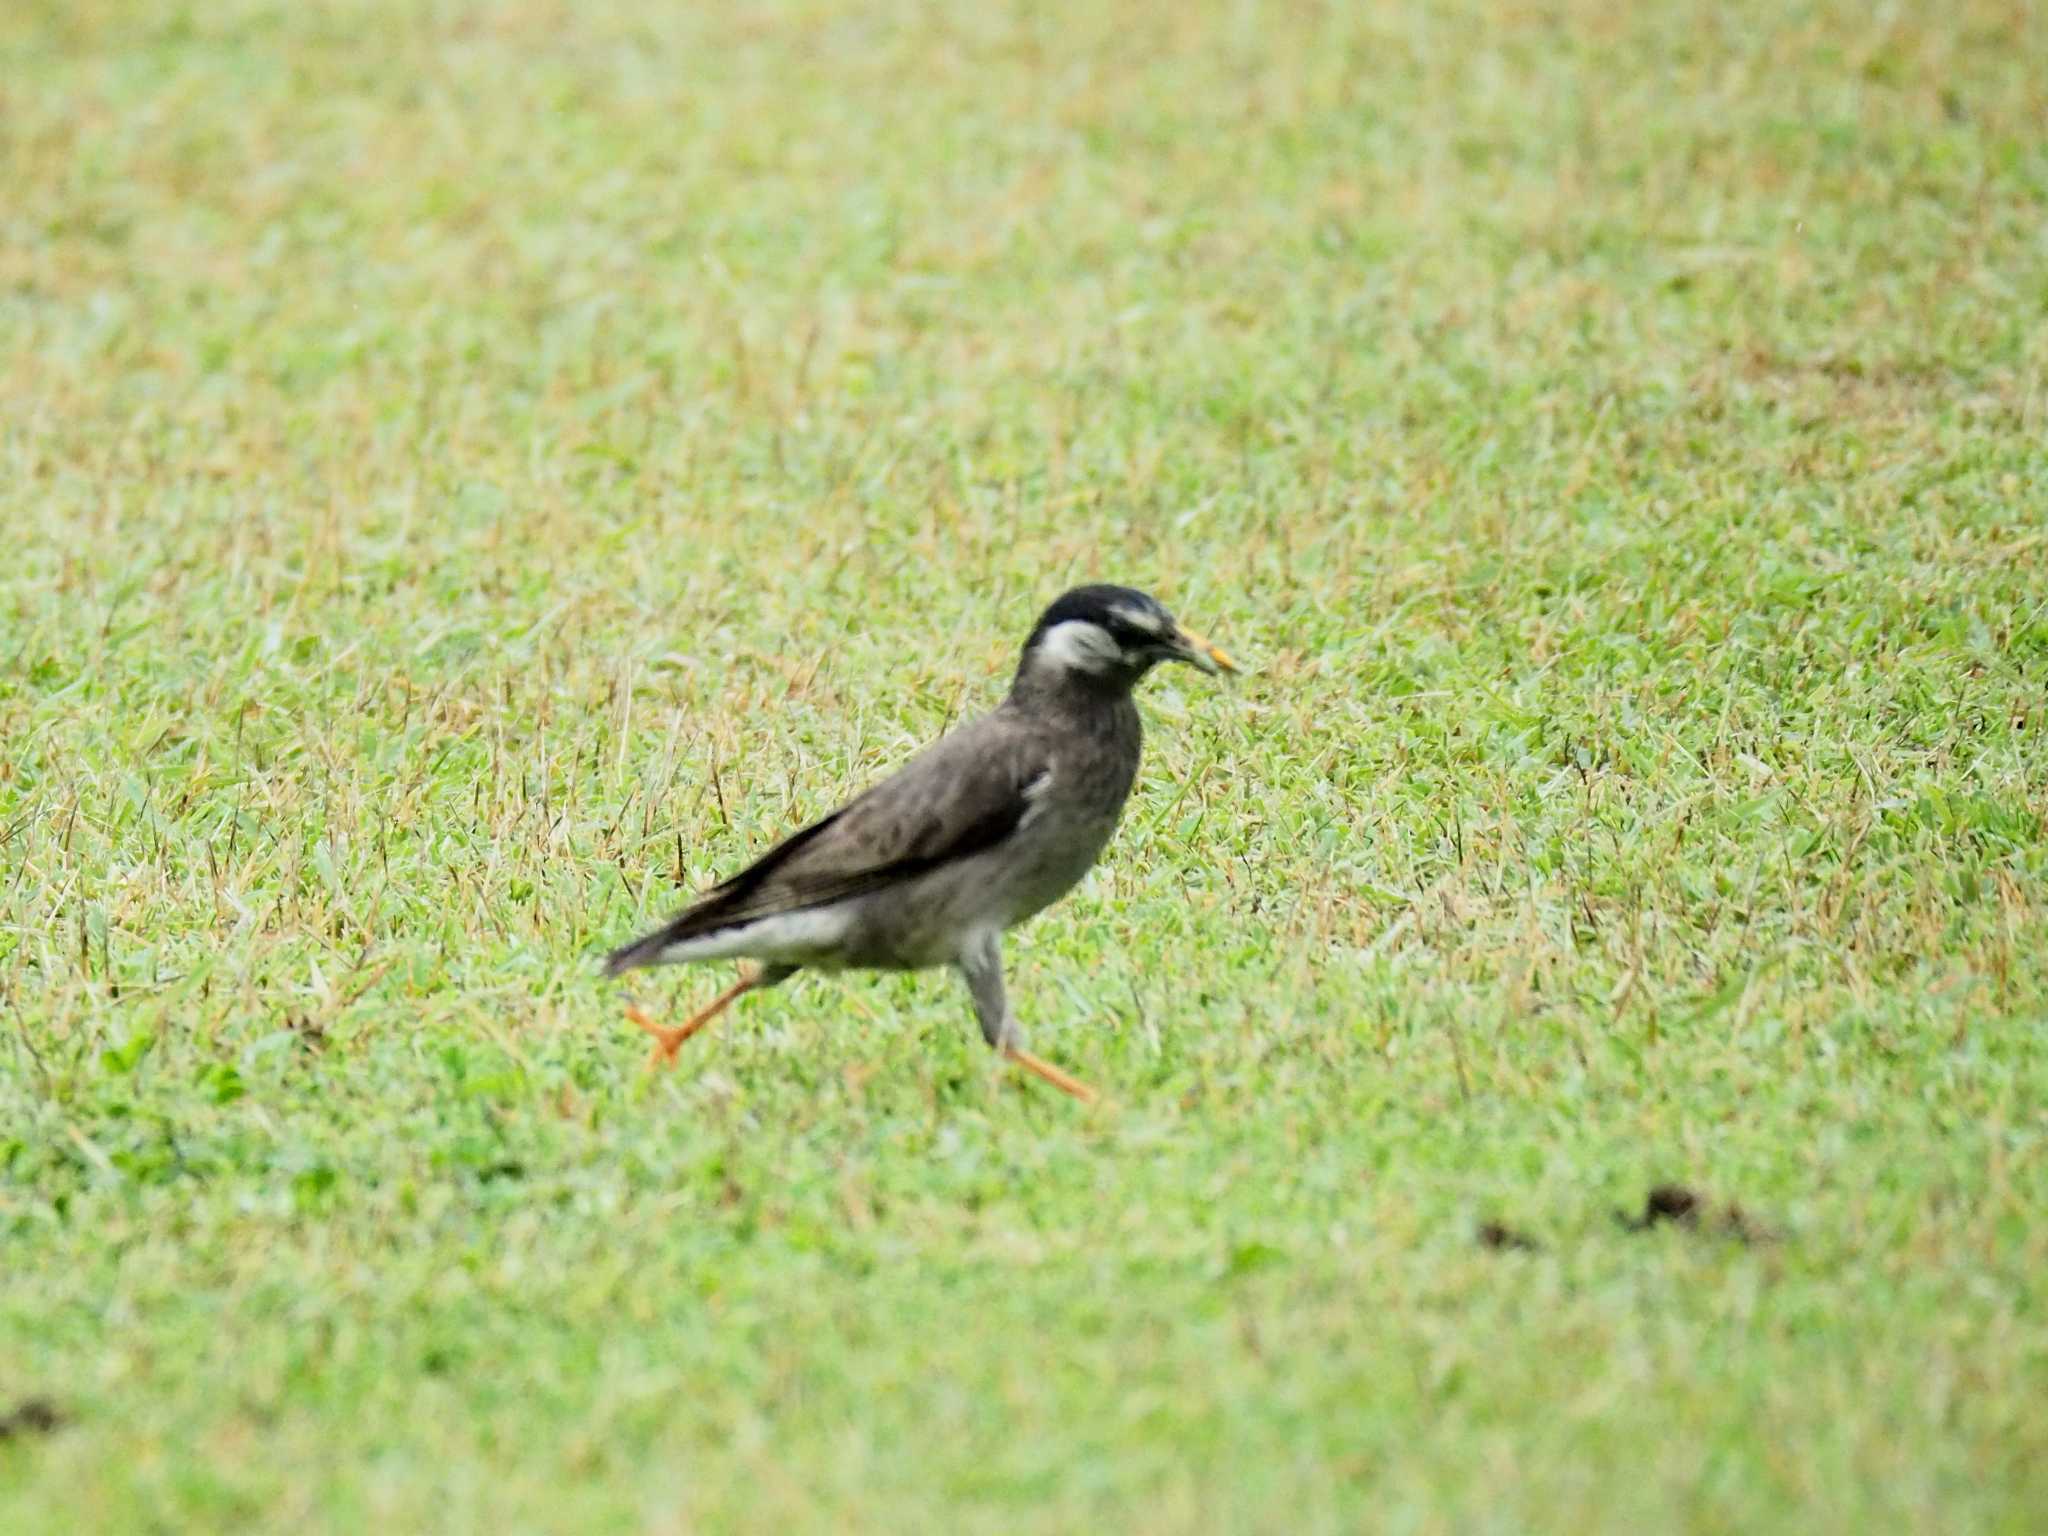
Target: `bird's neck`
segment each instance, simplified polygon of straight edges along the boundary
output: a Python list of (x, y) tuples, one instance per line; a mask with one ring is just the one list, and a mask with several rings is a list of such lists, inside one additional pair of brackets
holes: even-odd
[(1121, 675), (1096, 674), (1046, 663), (1039, 658), (1027, 656), (1015, 677), (1006, 702), (1016, 708), (1073, 715), (1136, 715), (1131, 693), (1131, 680)]

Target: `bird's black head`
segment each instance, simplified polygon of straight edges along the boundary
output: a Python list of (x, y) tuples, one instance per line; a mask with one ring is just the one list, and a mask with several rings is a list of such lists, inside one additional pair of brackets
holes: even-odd
[(1162, 604), (1147, 594), (1129, 587), (1099, 584), (1075, 588), (1062, 595), (1042, 613), (1025, 646), (1018, 677), (1064, 678), (1116, 689), (1128, 689), (1160, 661), (1182, 660), (1208, 672), (1238, 670), (1226, 653), (1180, 625)]

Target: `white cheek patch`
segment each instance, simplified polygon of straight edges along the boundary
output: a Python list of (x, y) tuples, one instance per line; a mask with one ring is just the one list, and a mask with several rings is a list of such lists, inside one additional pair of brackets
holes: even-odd
[(1100, 626), (1085, 620), (1067, 620), (1053, 626), (1043, 637), (1038, 648), (1041, 656), (1049, 663), (1062, 669), (1097, 674), (1108, 672), (1122, 662), (1122, 651), (1111, 635)]

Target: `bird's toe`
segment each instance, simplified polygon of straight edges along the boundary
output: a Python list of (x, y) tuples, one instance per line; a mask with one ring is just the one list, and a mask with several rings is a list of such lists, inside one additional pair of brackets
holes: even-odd
[(654, 1038), (647, 1058), (646, 1069), (651, 1072), (674, 1062), (679, 1048), (688, 1035), (688, 1029), (660, 1025), (636, 1005), (628, 1005), (625, 1011), (626, 1018), (637, 1028)]

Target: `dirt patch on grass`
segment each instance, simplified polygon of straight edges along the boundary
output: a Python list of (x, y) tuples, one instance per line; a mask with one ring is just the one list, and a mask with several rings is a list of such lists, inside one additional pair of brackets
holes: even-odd
[(1668, 1183), (1652, 1186), (1646, 1197), (1640, 1214), (1632, 1216), (1622, 1209), (1615, 1212), (1616, 1219), (1627, 1231), (1642, 1232), (1666, 1225), (1674, 1225), (1688, 1230), (1733, 1238), (1746, 1244), (1774, 1240), (1778, 1234), (1735, 1202), (1719, 1204), (1700, 1192), (1681, 1184)]
[(51, 1400), (41, 1397), (28, 1397), (0, 1413), (0, 1445), (14, 1440), (49, 1435), (67, 1423), (67, 1415)]
[(1498, 1221), (1488, 1221), (1480, 1225), (1476, 1239), (1482, 1247), (1497, 1251), (1537, 1252), (1542, 1250), (1542, 1243), (1527, 1233)]

